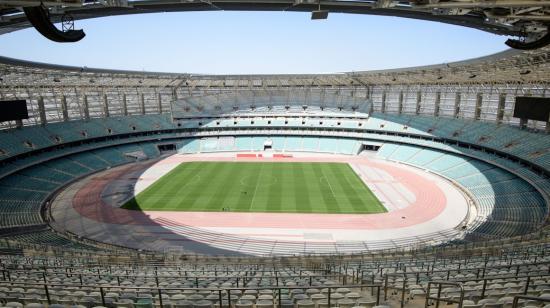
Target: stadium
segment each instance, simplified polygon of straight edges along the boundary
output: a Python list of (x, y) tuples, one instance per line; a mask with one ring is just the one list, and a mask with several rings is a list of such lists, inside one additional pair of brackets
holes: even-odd
[[(0, 34), (32, 27), (53, 42), (74, 42), (84, 38), (83, 30), (74, 30), (74, 20), (165, 11), (235, 10), (312, 12), (312, 19), (322, 19), (335, 12), (404, 17), (453, 24), (512, 37), (506, 43), (511, 49), (478, 58), (426, 66), (326, 74), (283, 74), (227, 75), (153, 72), (81, 67), (0, 57), (0, 304), (6, 307), (143, 307), (328, 308), (453, 306), (458, 307), (550, 307), (550, 243), (548, 225), (550, 198), (550, 60), (549, 3), (545, 1), (326, 1), (315, 2), (257, 1), (151, 1), (55, 2), (0, 1)], [(52, 23), (63, 20), (62, 31)]]

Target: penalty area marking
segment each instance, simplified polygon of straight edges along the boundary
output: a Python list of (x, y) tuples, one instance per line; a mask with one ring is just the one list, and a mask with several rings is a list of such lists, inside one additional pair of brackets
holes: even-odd
[(332, 196), (333, 194), (334, 199), (338, 199), (337, 198), (332, 187), (332, 186), (329, 181), (325, 176), (321, 176), (323, 177), (320, 177), (320, 181), (322, 184), (323, 180), (328, 184), (328, 185), (330, 189)]

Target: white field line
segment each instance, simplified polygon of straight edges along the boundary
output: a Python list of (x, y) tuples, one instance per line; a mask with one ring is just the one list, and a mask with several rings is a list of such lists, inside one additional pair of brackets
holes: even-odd
[(260, 176), (259, 176), (257, 181), (256, 182), (255, 188), (251, 202), (250, 206), (252, 206), (254, 202), (254, 201), (257, 191), (259, 185), (257, 184), (260, 182), (260, 178), (262, 175), (261, 171), (263, 170), (263, 165), (264, 167), (263, 163), (260, 167)]
[(338, 199), (337, 198), (332, 187), (332, 186), (329, 181), (325, 176), (322, 176), (320, 179), (320, 183), (324, 179), (326, 183), (327, 183), (334, 198), (334, 199)]

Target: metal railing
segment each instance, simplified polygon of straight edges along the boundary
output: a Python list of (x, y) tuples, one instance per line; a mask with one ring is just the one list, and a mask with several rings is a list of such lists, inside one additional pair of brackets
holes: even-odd
[[(245, 275), (237, 276), (187, 276), (187, 274), (176, 276), (168, 275), (118, 275), (110, 273), (92, 273), (84, 274), (80, 273), (62, 272), (30, 271), (18, 270), (0, 270), (2, 281), (12, 281), (11, 277), (13, 273), (34, 274), (41, 277), (44, 283), (48, 283), (48, 279), (50, 275), (63, 275), (68, 278), (78, 276), (81, 286), (86, 278), (95, 277), (99, 279), (107, 277), (117, 280), (117, 285), (121, 286), (121, 279), (132, 278), (149, 279), (156, 282), (156, 285), (159, 286), (159, 279), (182, 279), (193, 280), (195, 287), (199, 287), (201, 281), (211, 279), (225, 279), (228, 281), (234, 281), (237, 287), (245, 286), (249, 280), (257, 278), (256, 276), (249, 276)], [(279, 287), (282, 280), (295, 278), (308, 280), (309, 286), (313, 286), (313, 279), (322, 278), (335, 278), (344, 285), (346, 285), (346, 278), (341, 274), (313, 275), (305, 275), (299, 274), (301, 275), (266, 276), (262, 275), (261, 279), (270, 279), (275, 280), (275, 286)]]
[[(451, 273), (461, 274), (464, 273), (475, 273), (475, 279), (471, 279), (469, 280), (482, 279), (487, 276), (487, 271), (499, 269), (509, 269), (507, 270), (515, 269), (515, 277), (520, 276), (521, 269), (528, 268), (531, 266), (544, 265), (550, 265), (550, 260), (542, 262), (535, 262), (519, 264), (501, 265), (487, 266), (486, 263), (483, 267), (461, 268), (459, 263), (458, 269), (440, 270), (433, 270), (418, 271), (414, 271), (398, 273), (385, 273), (384, 276), (394, 276), (398, 277), (414, 275), (417, 284), (419, 283), (421, 274), (430, 275), (441, 273), (443, 273), (447, 276), (445, 280), (450, 280)], [(550, 266), (548, 268), (548, 275), (550, 275)]]
[[(469, 278), (463, 279), (451, 280), (437, 281), (453, 284), (461, 284), (467, 282), (474, 281), (478, 282), (479, 281), (483, 282), (480, 295), (480, 298), (485, 298), (487, 287), (488, 282), (495, 279), (525, 279), (525, 284), (522, 291), (525, 295), (528, 293), (532, 278), (539, 278), (543, 277), (548, 278), (550, 277), (550, 272), (549, 274), (535, 275), (520, 275), (502, 276), (478, 278)], [(391, 274), (386, 274), (385, 277), (383, 286), (384, 290), (384, 300), (387, 301), (388, 290), (392, 289), (402, 291), (401, 296), (401, 307), (404, 307), (405, 301), (405, 293), (407, 289), (406, 287), (408, 280), (407, 273), (393, 273)], [(388, 276), (403, 277), (402, 286), (390, 286)], [(429, 289), (427, 292), (427, 296), (429, 296)], [(417, 279), (416, 284), (420, 283)], [(428, 284), (432, 282), (433, 281), (428, 281)]]
[[(458, 308), (462, 308), (464, 297), (464, 289), (461, 283), (445, 281), (430, 281), (428, 284), (425, 303), (425, 307), (428, 308), (430, 300), (436, 300), (435, 308), (439, 308), (440, 301), (442, 300), (441, 296), (442, 286), (446, 285), (458, 287), (460, 290), (460, 297), (458, 301), (452, 298), (448, 298), (442, 299), (448, 303), (458, 303)], [(438, 285), (437, 297), (431, 297), (431, 287), (432, 283)]]
[[(282, 308), (282, 290), (301, 290), (307, 288), (303, 286), (285, 287), (276, 287), (272, 286), (264, 287), (255, 287), (251, 288), (247, 287), (239, 288), (184, 288), (162, 287), (141, 287), (129, 286), (107, 285), (82, 285), (31, 283), (21, 282), (3, 281), (0, 285), (22, 286), (42, 287), (48, 304), (52, 304), (53, 300), (51, 292), (51, 289), (56, 287), (67, 288), (85, 288), (89, 290), (95, 289), (99, 291), (101, 304), (106, 307), (107, 302), (106, 295), (110, 289), (136, 291), (141, 290), (150, 292), (154, 290), (158, 299), (160, 308), (164, 307), (163, 300), (167, 299), (163, 295), (170, 293), (165, 291), (183, 291), (187, 290), (202, 291), (207, 291), (218, 294), (218, 306), (215, 301), (211, 304), (215, 306), (231, 308), (232, 301), (231, 298), (231, 291), (237, 290), (242, 294), (247, 290), (270, 290), (277, 295), (276, 299), (278, 308)], [(331, 297), (332, 291), (339, 288), (358, 289), (362, 290), (366, 288), (376, 289), (376, 305), (380, 305), (380, 298), (381, 284), (361, 284), (359, 285), (344, 285), (324, 286), (327, 290), (327, 305), (331, 308)], [(157, 298), (150, 298), (152, 302)]]
[(388, 280), (388, 275), (386, 275), (384, 281), (384, 301), (388, 300), (387, 299), (388, 291), (389, 289), (400, 290), (401, 294), (400, 307), (403, 308), (405, 304), (405, 297), (406, 289), (407, 277), (403, 276), (402, 286), (400, 288), (398, 287), (394, 287), (389, 285)]
[(546, 297), (539, 297), (523, 295), (518, 295), (514, 297), (512, 304), (512, 308), (517, 308), (520, 299), (530, 300), (544, 302), (550, 302), (550, 298)]
[[(465, 243), (403, 249), (386, 249), (373, 252), (364, 252), (356, 254), (342, 254), (338, 255), (312, 254), (297, 256), (278, 256), (262, 257), (266, 261), (279, 260), (284, 257), (285, 262), (301, 262), (307, 259), (321, 258), (335, 260), (395, 260), (400, 258), (409, 259), (413, 257), (417, 259), (432, 258), (454, 258), (467, 259), (472, 257), (497, 256), (520, 250), (524, 252), (532, 248), (546, 250), (544, 246), (550, 237), (550, 229), (544, 230), (530, 234), (503, 239), (491, 239), (491, 241)], [(192, 254), (171, 257), (166, 254), (142, 251), (142, 252), (120, 254), (112, 252), (98, 251), (93, 253), (85, 250), (48, 247), (48, 251), (43, 245), (27, 244), (0, 239), (0, 247), (30, 249), (38, 252), (49, 251), (55, 256), (88, 258), (97, 260), (104, 259), (103, 264), (113, 257), (136, 260), (140, 262), (161, 262), (165, 263), (171, 260), (175, 262), (183, 260), (197, 262), (205, 262), (216, 258), (202, 255)], [(256, 262), (260, 257), (249, 256), (245, 257), (233, 257), (223, 257), (226, 262), (239, 262), (235, 260), (247, 259), (247, 263)], [(525, 243), (525, 241), (535, 241), (535, 243)]]

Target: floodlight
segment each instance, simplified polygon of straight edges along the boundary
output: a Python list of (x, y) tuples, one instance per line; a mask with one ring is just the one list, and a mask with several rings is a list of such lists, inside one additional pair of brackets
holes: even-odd
[(312, 11), (311, 19), (314, 20), (318, 20), (327, 19), (329, 11), (327, 10), (314, 10), (316, 11)]

